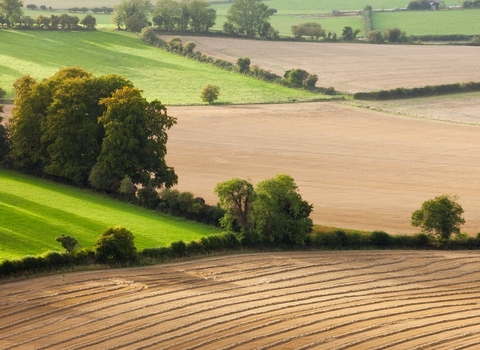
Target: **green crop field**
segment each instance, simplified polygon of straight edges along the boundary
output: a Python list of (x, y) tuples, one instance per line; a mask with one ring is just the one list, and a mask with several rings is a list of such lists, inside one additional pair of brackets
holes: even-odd
[(373, 29), (383, 31), (389, 28), (398, 28), (406, 32), (407, 35), (442, 35), (455, 34), (476, 35), (480, 35), (480, 9), (470, 9), (466, 10), (460, 9), (461, 10), (441, 11), (409, 11), (387, 12), (372, 12), (372, 25)]
[(82, 32), (50, 31), (14, 31), (0, 30), (0, 40), (2, 47), (0, 54), (0, 84), (8, 93), (7, 97), (13, 97), (12, 84), (18, 78), (28, 74), (37, 79), (45, 78), (54, 74), (59, 68), (67, 66), (78, 66), (97, 75), (116, 74), (124, 76), (132, 81), (135, 86), (143, 90), (146, 98), (150, 100), (159, 99), (166, 105), (181, 104), (202, 104), (199, 94), (206, 84), (214, 84), (220, 87), (219, 103), (265, 103), (286, 102), (294, 100), (311, 100), (322, 98), (320, 95), (300, 90), (289, 89), (278, 85), (266, 83), (249, 77), (216, 68), (210, 65), (197, 62), (147, 45), (134, 36), (108, 31)]
[(71, 236), (77, 239), (83, 247), (92, 247), (104, 229), (110, 226), (124, 225), (134, 233), (137, 249), (162, 246), (178, 240), (190, 241), (211, 234), (220, 232), (216, 228), (162, 215), (131, 205), (106, 198), (87, 191), (74, 188), (31, 177), (12, 171), (0, 170), (0, 259), (17, 258), (27, 255), (37, 255), (49, 250), (62, 250), (61, 245), (54, 239), (62, 234)]

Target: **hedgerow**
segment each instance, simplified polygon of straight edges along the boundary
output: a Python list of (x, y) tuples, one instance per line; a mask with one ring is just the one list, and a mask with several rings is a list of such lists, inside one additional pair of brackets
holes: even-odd
[(470, 92), (480, 91), (480, 82), (470, 82), (464, 83), (448, 84), (407, 89), (408, 88), (398, 88), (390, 90), (384, 90), (369, 92), (360, 92), (353, 95), (354, 99), (363, 100), (379, 100), (400, 99), (422, 97)]

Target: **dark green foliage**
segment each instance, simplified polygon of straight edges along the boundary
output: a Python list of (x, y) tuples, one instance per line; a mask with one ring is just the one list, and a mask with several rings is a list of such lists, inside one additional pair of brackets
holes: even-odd
[(268, 23), (270, 16), (267, 6), (259, 0), (235, 0), (228, 10), (227, 17), (227, 22), (230, 24), (228, 28), (223, 27), (230, 30), (228, 31), (244, 34), (248, 37), (252, 37), (256, 34), (260, 34), (266, 23)]
[(317, 40), (321, 37), (325, 37), (325, 30), (321, 28), (321, 25), (315, 22), (308, 22), (306, 23), (299, 24), (291, 27), (292, 34), (293, 34), (295, 38), (299, 39), (303, 37), (304, 36), (308, 36), (312, 40), (316, 39)]
[(80, 24), (84, 26), (84, 28), (91, 30), (94, 30), (96, 26), (96, 18), (91, 15), (86, 15), (80, 22)]
[(70, 236), (61, 235), (63, 236), (56, 237), (56, 241), (61, 243), (62, 247), (68, 252), (66, 253), (72, 253), (79, 245), (78, 241), (74, 238)]
[(463, 8), (467, 8), (465, 9), (472, 8), (480, 8), (480, 0), (474, 0), (472, 1), (468, 0), (463, 2)]
[(382, 231), (373, 231), (370, 235), (371, 244), (378, 248), (387, 248), (391, 243), (391, 238), (386, 232)]
[(148, 25), (148, 16), (150, 15), (150, 11), (151, 5), (149, 0), (123, 0), (122, 2), (114, 7), (114, 13), (112, 17), (112, 22), (117, 25), (118, 29), (125, 28), (125, 30), (135, 32), (139, 32)]
[(318, 76), (309, 74), (309, 73), (302, 69), (293, 69), (285, 72), (284, 75), (285, 81), (292, 86), (296, 87), (300, 87), (304, 86), (306, 87), (313, 88), (318, 80)]
[(141, 30), (140, 37), (140, 39), (147, 43), (148, 44), (154, 46), (160, 46), (165, 42), (159, 38), (157, 36), (154, 29), (151, 27), (146, 27)]
[(185, 253), (190, 256), (195, 255), (199, 255), (205, 253), (204, 247), (203, 246), (200, 242), (196, 241), (191, 241), (187, 243)]
[(342, 34), (342, 38), (346, 41), (350, 41), (354, 40), (359, 33), (360, 33), (360, 29), (356, 29), (354, 30), (349, 26), (347, 26), (343, 28)]
[(159, 197), (158, 193), (154, 187), (150, 185), (147, 185), (137, 191), (138, 197), (138, 203), (142, 206), (149, 209), (156, 209), (160, 203), (161, 201)]
[(57, 252), (53, 251), (45, 254), (43, 257), (46, 266), (50, 268), (56, 268), (64, 266), (69, 264), (71, 261), (70, 257), (66, 254), (64, 254)]
[[(1, 116), (0, 119), (0, 164), (2, 164), (5, 160), (7, 156), (10, 151), (10, 146), (8, 137), (8, 133), (5, 127), (2, 123), (3, 118)], [(4, 111), (3, 110), (1, 104), (0, 107), (0, 112)]]
[(465, 83), (449, 84), (433, 86), (424, 86), (426, 87), (408, 89), (402, 88), (398, 88), (390, 90), (382, 90), (382, 91), (355, 93), (353, 98), (363, 100), (382, 100), (395, 99), (410, 98), (441, 95), (446, 94), (462, 93), (480, 91), (480, 82), (469, 82)]
[(134, 237), (133, 233), (124, 227), (117, 226), (107, 228), (100, 236), (94, 248), (95, 254), (95, 259), (100, 262), (106, 262), (111, 263), (132, 261), (137, 258), (137, 252), (134, 243)]
[(397, 28), (391, 28), (384, 31), (384, 37), (386, 41), (393, 43), (398, 43), (407, 41), (406, 33)]
[(246, 58), (238, 58), (236, 64), (237, 67), (239, 72), (243, 74), (245, 74), (249, 72), (250, 70), (250, 66), (251, 62), (249, 58), (245, 57)]
[[(132, 203), (136, 202), (136, 198), (137, 188), (133, 183), (130, 177), (126, 176), (121, 182), (118, 191), (120, 194), (122, 199)], [(158, 194), (157, 197), (158, 199)]]
[(372, 31), (369, 31), (367, 35), (367, 41), (374, 44), (380, 44), (384, 42), (384, 39), (380, 31), (376, 30)]
[(186, 252), (186, 246), (185, 242), (181, 241), (172, 242), (170, 245), (170, 248), (172, 256), (173, 257), (181, 257), (185, 256)]
[(465, 221), (462, 216), (464, 211), (460, 204), (456, 203), (457, 197), (454, 196), (442, 195), (426, 201), (422, 204), (421, 208), (413, 213), (411, 219), (412, 226), (420, 227), (424, 233), (437, 235), (440, 239), (444, 241), (448, 240), (453, 233), (460, 234), (460, 226), (465, 223)]
[(407, 6), (407, 10), (431, 10), (432, 8), (430, 4), (430, 1), (426, 0), (413, 0), (415, 1), (410, 1)]
[(200, 97), (201, 98), (203, 102), (207, 102), (208, 104), (212, 104), (216, 99), (217, 101), (220, 92), (220, 88), (217, 86), (209, 84), (207, 84), (203, 89), (201, 92)]
[(141, 252), (141, 256), (163, 261), (167, 260), (172, 257), (171, 256), (171, 251), (170, 247), (162, 247), (158, 248), (146, 248)]

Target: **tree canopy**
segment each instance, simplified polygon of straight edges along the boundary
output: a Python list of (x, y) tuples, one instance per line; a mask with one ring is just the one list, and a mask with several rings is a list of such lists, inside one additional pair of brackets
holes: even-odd
[[(104, 190), (115, 190), (126, 175), (136, 182), (157, 187), (171, 186), (178, 181), (174, 171), (165, 164), (167, 135), (166, 131), (175, 123), (175, 119), (167, 115), (165, 106), (156, 100), (149, 103), (142, 97), (140, 91), (134, 88), (131, 82), (120, 76), (112, 75), (97, 77), (79, 68), (72, 67), (62, 69), (50, 78), (37, 82), (28, 75), (15, 81), (14, 88), (17, 96), (14, 102), (15, 106), (10, 123), (11, 156), (14, 166), (40, 175), (46, 174), (65, 179), (78, 186), (86, 186), (90, 183), (93, 187)], [(91, 181), (100, 177), (103, 181)]]
[(460, 227), (466, 222), (462, 216), (464, 211), (461, 205), (456, 202), (457, 196), (442, 195), (426, 201), (422, 205), (420, 209), (412, 213), (411, 222), (412, 226), (421, 228), (424, 233), (437, 235), (443, 240), (448, 240), (452, 233), (460, 234)]
[(194, 0), (178, 2), (175, 0), (159, 0), (156, 4), (156, 8), (153, 13), (153, 23), (162, 30), (170, 31), (177, 30), (184, 31), (189, 29), (195, 32), (206, 32), (215, 24), (216, 16), (216, 11), (210, 7), (210, 3), (203, 0)]
[(216, 186), (215, 191), (220, 200), (220, 206), (227, 212), (221, 221), (222, 227), (231, 230), (235, 221), (241, 231), (244, 238), (254, 241), (261, 241), (268, 244), (305, 244), (308, 233), (312, 231), (313, 223), (309, 216), (312, 210), (312, 205), (303, 200), (292, 177), (285, 174), (278, 174), (274, 178), (260, 182), (254, 189), (252, 184), (248, 181), (236, 178), (220, 183)]
[(6, 20), (7, 27), (10, 28), (23, 16), (23, 1), (19, 0), (0, 0), (0, 15), (3, 14)]
[(262, 35), (265, 26), (269, 24), (270, 14), (266, 5), (259, 0), (235, 0), (228, 10), (227, 17), (227, 21), (233, 29), (240, 34), (244, 34), (249, 37), (253, 37), (256, 34)]
[(113, 23), (117, 25), (118, 29), (125, 27), (125, 30), (133, 32), (139, 32), (148, 25), (148, 17), (150, 13), (152, 6), (149, 0), (123, 0), (122, 2), (114, 7), (114, 13), (111, 19)]

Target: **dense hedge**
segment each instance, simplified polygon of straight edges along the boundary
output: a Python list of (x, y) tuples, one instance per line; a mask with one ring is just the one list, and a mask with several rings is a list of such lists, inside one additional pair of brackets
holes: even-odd
[(445, 84), (444, 85), (428, 86), (417, 88), (405, 89), (407, 88), (398, 88), (390, 90), (385, 90), (370, 92), (361, 92), (353, 94), (354, 99), (365, 100), (381, 100), (400, 99), (421, 97), (470, 92), (480, 91), (480, 82), (469, 82), (467, 83)]
[(467, 41), (471, 40), (474, 36), (474, 35), (452, 34), (448, 35), (411, 35), (410, 38), (413, 41), (446, 41), (450, 42), (455, 41)]
[[(205, 255), (228, 253), (238, 253), (243, 251), (300, 250), (338, 250), (381, 249), (422, 249), (439, 250), (480, 249), (480, 233), (475, 237), (471, 237), (465, 234), (456, 235), (453, 239), (446, 241), (440, 241), (436, 237), (423, 234), (407, 235), (390, 235), (382, 231), (365, 232), (337, 229), (317, 230), (307, 237), (305, 245), (287, 245), (275, 246), (258, 243), (252, 246), (248, 240), (243, 240), (235, 234), (230, 232), (203, 237), (199, 240), (189, 242), (177, 241), (172, 243), (167, 247), (147, 248), (137, 254), (136, 259), (130, 264), (143, 265)], [(48, 252), (40, 256), (27, 256), (19, 260), (3, 260), (0, 264), (0, 277), (18, 276), (59, 270), (75, 266), (93, 264), (97, 262), (93, 250), (81, 249), (70, 253)], [(125, 266), (117, 264), (111, 262), (116, 266)]]

